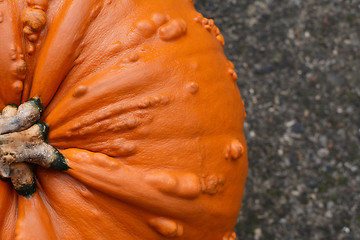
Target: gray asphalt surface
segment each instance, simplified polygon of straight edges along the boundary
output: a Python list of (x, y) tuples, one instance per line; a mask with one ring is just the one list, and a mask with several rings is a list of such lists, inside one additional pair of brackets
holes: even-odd
[(213, 18), (226, 39), (226, 54), (234, 63), (239, 76), (238, 85), (246, 105), (247, 117), (245, 127), (248, 144), (249, 158), (249, 173), (243, 205), (236, 229), (239, 240), (259, 239), (300, 240), (360, 240), (360, 0), (196, 0), (196, 7), (206, 18)]

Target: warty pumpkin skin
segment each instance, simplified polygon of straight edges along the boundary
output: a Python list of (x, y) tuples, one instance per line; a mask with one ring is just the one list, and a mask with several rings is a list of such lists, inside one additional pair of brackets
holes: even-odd
[(0, 181), (0, 240), (56, 239), (145, 239), (233, 240), (237, 237), (233, 231), (241, 204), (247, 170), (247, 154), (243, 128), (245, 111), (236, 83), (235, 67), (226, 58), (223, 52), (224, 39), (213, 21), (205, 18), (195, 10), (192, 1), (183, 0), (0, 0), (0, 109), (11, 103), (20, 104), (31, 98), (39, 98), (45, 107), (41, 120), (50, 126), (48, 142), (65, 156), (70, 169), (64, 172), (35, 167), (37, 191), (30, 197), (18, 196), (9, 182)]

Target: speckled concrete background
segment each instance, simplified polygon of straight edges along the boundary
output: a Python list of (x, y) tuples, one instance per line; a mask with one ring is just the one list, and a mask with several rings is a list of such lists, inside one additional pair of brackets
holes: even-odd
[(360, 240), (360, 0), (196, 0), (197, 9), (206, 17), (213, 18), (227, 40), (226, 53), (235, 65), (239, 76), (238, 84), (246, 105), (248, 115), (245, 126), (248, 144), (250, 170), (242, 210), (237, 224), (236, 231), (240, 240), (259, 239), (300, 240)]

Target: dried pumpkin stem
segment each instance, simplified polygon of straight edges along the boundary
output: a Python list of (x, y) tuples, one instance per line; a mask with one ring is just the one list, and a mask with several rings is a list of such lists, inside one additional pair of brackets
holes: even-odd
[(42, 105), (39, 99), (35, 99), (35, 98), (30, 100), (19, 106), (17, 113), (15, 116), (4, 116), (4, 113), (3, 115), (0, 119), (0, 134), (4, 134), (12, 132), (20, 131), (28, 128), (38, 121), (40, 120), (41, 113), (43, 109)]
[(68, 169), (68, 166), (63, 155), (55, 148), (48, 143), (47, 139), (49, 128), (46, 123), (38, 122), (41, 116), (42, 108), (41, 102), (37, 99), (31, 99), (18, 107), (15, 105), (9, 105), (3, 109), (0, 119), (0, 177), (2, 180), (10, 179), (16, 191), (23, 196), (31, 196), (36, 190), (36, 186), (35, 175), (33, 171), (33, 165), (38, 165), (47, 168), (64, 171)]
[(19, 194), (25, 196), (29, 196), (33, 194), (36, 190), (36, 185), (35, 176), (32, 167), (25, 163), (15, 163), (10, 166), (11, 172), (11, 181), (14, 187)]

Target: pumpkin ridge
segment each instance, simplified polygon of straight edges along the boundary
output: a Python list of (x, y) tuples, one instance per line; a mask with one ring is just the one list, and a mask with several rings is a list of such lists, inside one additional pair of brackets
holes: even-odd
[[(222, 177), (218, 178), (212, 176), (203, 178), (186, 172), (174, 172), (166, 170), (154, 170), (146, 172), (136, 170), (136, 167), (126, 166), (117, 160), (100, 153), (94, 153), (78, 149), (68, 149), (61, 151), (67, 158), (72, 169), (68, 171), (68, 174), (84, 184), (94, 189), (139, 209), (143, 209), (148, 213), (154, 216), (164, 217), (181, 221), (188, 214), (202, 216), (206, 220), (210, 214), (216, 216), (217, 218), (224, 217), (228, 218), (227, 213), (234, 210), (224, 211), (227, 206), (221, 206), (215, 209), (211, 206), (204, 204), (203, 200), (217, 193), (217, 190), (213, 186), (213, 181), (220, 181), (220, 187), (222, 184)], [(207, 209), (208, 206), (213, 209)], [(144, 193), (147, 197), (143, 197)], [(173, 208), (174, 205), (178, 207)]]
[[(71, 168), (68, 172), (69, 175), (89, 186), (97, 190), (105, 193), (129, 204), (134, 205), (139, 208), (143, 208), (151, 212), (162, 213), (171, 215), (174, 214), (184, 213), (184, 211), (193, 211), (184, 204), (178, 206), (183, 206), (176, 209), (171, 208), (175, 201), (184, 201), (193, 204), (189, 199), (197, 198), (200, 194), (200, 179), (193, 175), (192, 176), (191, 184), (199, 184), (193, 189), (184, 189), (178, 190), (170, 191), (168, 195), (166, 191), (162, 191), (162, 186), (157, 186), (158, 182), (155, 181), (150, 177), (155, 174), (150, 171), (146, 174), (136, 170), (137, 167), (127, 166), (116, 159), (112, 158), (100, 153), (93, 153), (88, 151), (77, 149), (68, 149), (61, 152), (66, 156)], [(102, 171), (96, 170), (96, 168), (102, 168)], [(140, 197), (145, 195), (149, 197)], [(170, 173), (169, 177), (174, 174)], [(203, 211), (200, 206), (199, 210)], [(149, 195), (149, 191), (153, 192)]]
[[(69, 1), (67, 2), (54, 20), (51, 27), (48, 32), (39, 57), (37, 60), (37, 64), (33, 78), (30, 96), (38, 96), (40, 95), (44, 105), (46, 107), (54, 95), (59, 86), (72, 67), (72, 64), (79, 54), (78, 49), (82, 39), (87, 30), (90, 25), (89, 23), (98, 15), (102, 7), (103, 1), (91, 0), (78, 0), (76, 1)], [(61, 55), (57, 54), (61, 51)], [(48, 85), (50, 81), (52, 85)]]
[(31, 240), (36, 239), (57, 240), (52, 221), (49, 213), (39, 193), (35, 193), (32, 198), (26, 198), (19, 195), (18, 204), (18, 209), (17, 220), (15, 230), (15, 240)]
[(1, 205), (0, 212), (0, 239), (5, 240), (13, 240), (14, 238), (14, 230), (16, 222), (17, 206), (18, 201), (17, 200), (17, 196), (15, 192), (10, 185), (6, 182), (0, 181), (0, 207)]
[(21, 26), (20, 17), (17, 11), (17, 3), (10, 1), (5, 1), (0, 3), (0, 10), (2, 13), (2, 20), (0, 24), (0, 35), (5, 37), (0, 37), (0, 93), (2, 101), (0, 103), (0, 108), (3, 109), (7, 104), (12, 103), (19, 104), (21, 99), (21, 95), (23, 88), (23, 81), (26, 75), (27, 69), (23, 50), (22, 49), (22, 40), (20, 32), (17, 30), (17, 26)]

